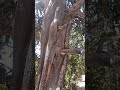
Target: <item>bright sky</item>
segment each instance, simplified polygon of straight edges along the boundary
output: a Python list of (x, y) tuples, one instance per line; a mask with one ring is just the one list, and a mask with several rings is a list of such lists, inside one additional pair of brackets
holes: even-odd
[(39, 59), (40, 57), (40, 41), (39, 44), (35, 46), (35, 53)]

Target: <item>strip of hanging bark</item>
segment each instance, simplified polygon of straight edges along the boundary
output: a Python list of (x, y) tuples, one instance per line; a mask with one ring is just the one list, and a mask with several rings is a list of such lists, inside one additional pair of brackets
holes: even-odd
[[(59, 76), (58, 85), (58, 89), (62, 90), (61, 89), (63, 88), (65, 76), (67, 68), (67, 65), (68, 55), (65, 55), (61, 68), (61, 70)], [(64, 28), (66, 32), (64, 33), (66, 33), (64, 39), (65, 37), (64, 44), (64, 48), (69, 48), (69, 42), (70, 36), (70, 32), (72, 24), (70, 23), (68, 23), (66, 28)], [(69, 16), (68, 20), (65, 20), (65, 22), (68, 21), (66, 22), (71, 22), (71, 18)]]
[(81, 52), (85, 49), (79, 48), (75, 48), (73, 49), (63, 49), (60, 51), (62, 55), (63, 54), (83, 54)]

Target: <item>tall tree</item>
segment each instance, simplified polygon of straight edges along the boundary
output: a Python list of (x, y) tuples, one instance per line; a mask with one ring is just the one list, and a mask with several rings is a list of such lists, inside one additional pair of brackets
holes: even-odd
[(72, 53), (70, 52), (77, 53), (82, 53), (76, 50), (70, 50), (69, 47), (69, 39), (70, 31), (72, 23), (72, 19), (76, 16), (79, 15), (77, 16), (83, 17), (84, 15), (84, 14), (80, 12), (79, 7), (80, 9), (80, 5), (85, 1), (81, 0), (79, 1), (72, 5), (74, 6), (68, 9), (70, 10), (65, 10), (66, 6), (66, 0), (47, 0), (48, 4), (44, 4), (46, 5), (45, 12), (45, 14), (43, 24), (43, 28), (41, 34), (41, 57), (40, 72), (37, 83), (36, 88), (36, 90), (47, 90), (51, 89), (54, 90), (57, 88), (62, 88), (63, 86), (66, 69), (68, 57), (68, 54), (66, 53)]
[[(35, 1), (33, 0), (17, 0), (17, 4), (16, 9), (14, 21), (14, 56), (13, 54), (14, 61), (13, 66), (14, 64), (13, 71), (13, 78), (12, 83), (11, 90), (21, 90), (22, 86), (24, 71), (26, 60), (26, 58), (29, 46), (33, 35), (34, 27), (34, 12), (35, 4), (34, 6)], [(30, 60), (32, 60), (31, 58)]]

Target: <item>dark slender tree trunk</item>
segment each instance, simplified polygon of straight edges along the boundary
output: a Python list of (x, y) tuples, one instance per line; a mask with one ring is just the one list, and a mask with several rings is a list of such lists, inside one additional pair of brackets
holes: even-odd
[(26, 60), (26, 58), (27, 54), (31, 39), (32, 39), (32, 34), (34, 30), (33, 28), (34, 22), (34, 5), (35, 1), (33, 0), (17, 0), (17, 3), (15, 15), (14, 31), (14, 58), (13, 56), (14, 60), (13, 77), (12, 83), (11, 90), (21, 90), (23, 79), (24, 71)]
[(33, 38), (30, 44), (27, 56), (26, 61), (26, 63), (24, 71), (24, 75), (23, 79), (22, 90), (34, 90), (35, 88), (35, 49), (34, 51), (35, 47), (34, 43), (35, 44), (34, 42), (34, 38)]

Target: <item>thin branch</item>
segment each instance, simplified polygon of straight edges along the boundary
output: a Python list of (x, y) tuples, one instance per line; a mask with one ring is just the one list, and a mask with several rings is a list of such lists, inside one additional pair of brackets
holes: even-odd
[(111, 55), (108, 53), (89, 53), (81, 52), (85, 50), (86, 49), (81, 48), (76, 48), (74, 49), (63, 49), (59, 52), (63, 55), (66, 54), (85, 54), (85, 60), (86, 66), (90, 66), (99, 65), (107, 66), (111, 66), (110, 59), (115, 55)]
[(63, 49), (59, 52), (66, 54), (82, 54), (82, 50), (83, 51), (85, 50), (82, 48), (75, 48), (73, 49)]

